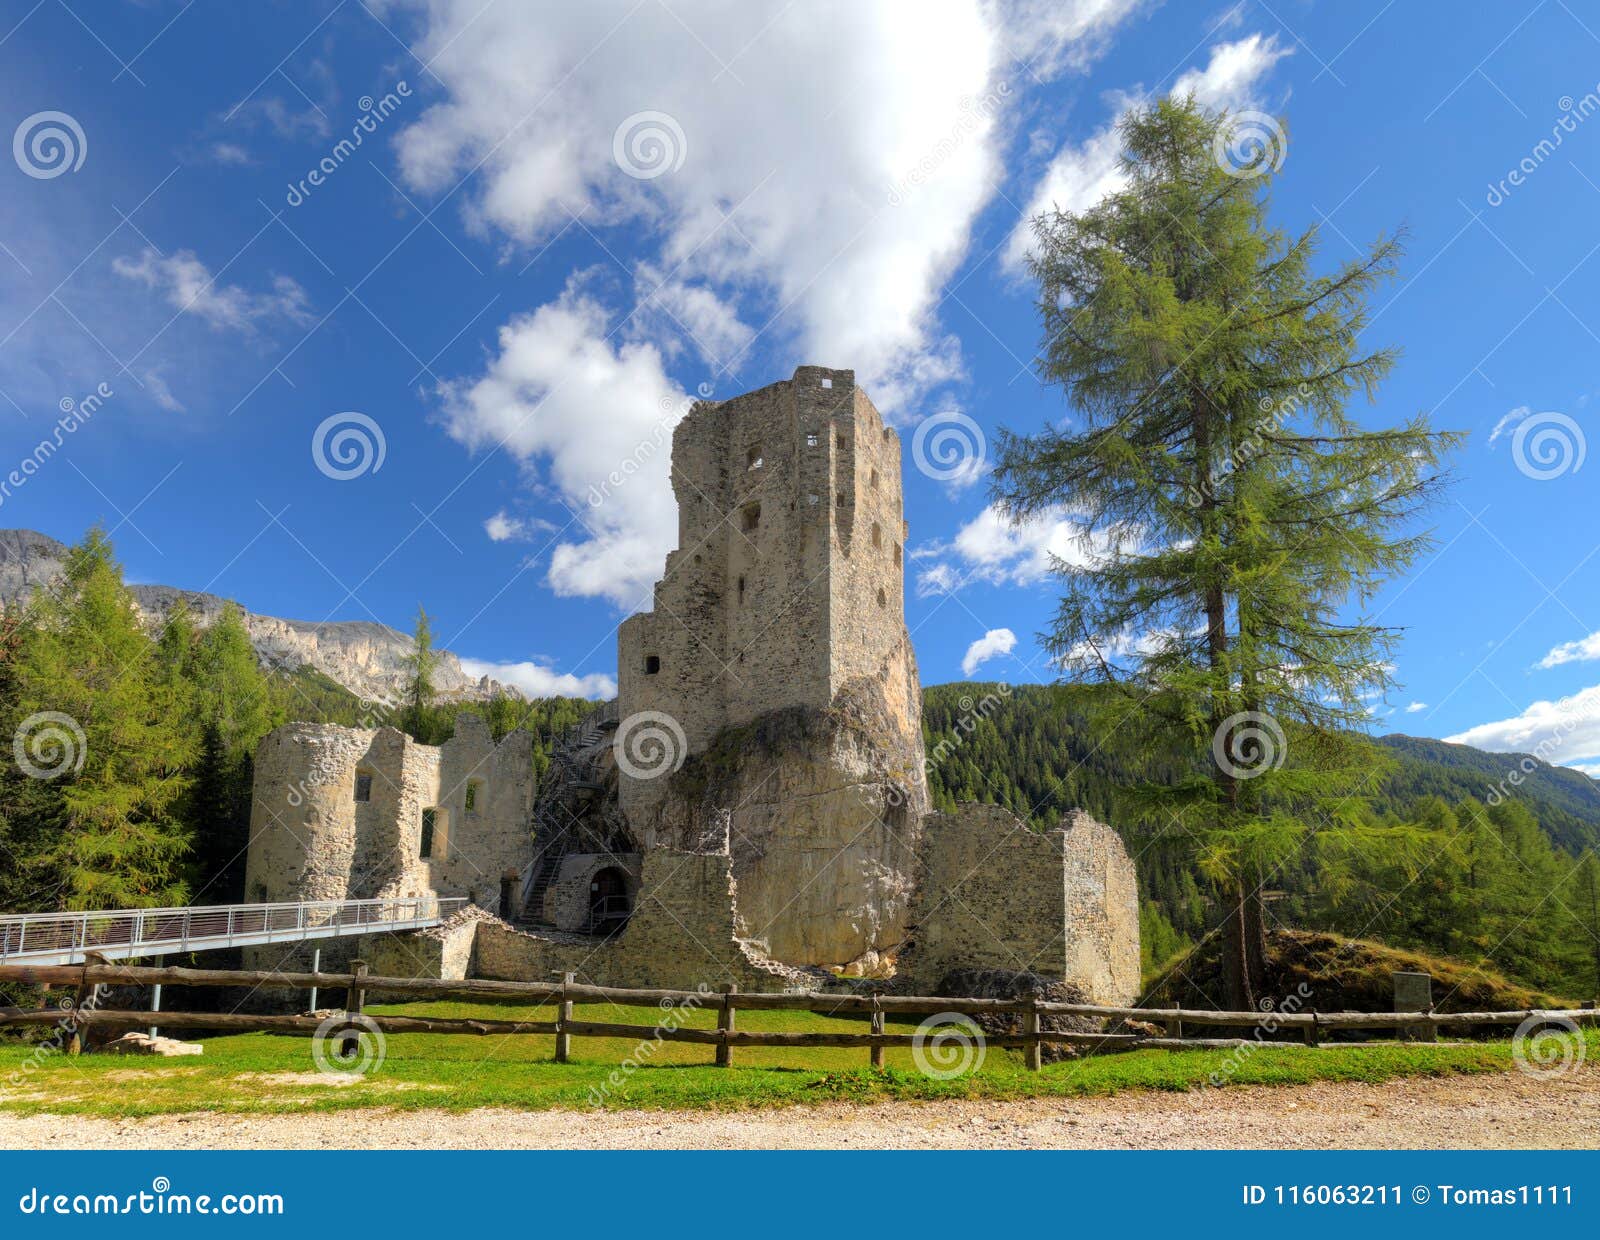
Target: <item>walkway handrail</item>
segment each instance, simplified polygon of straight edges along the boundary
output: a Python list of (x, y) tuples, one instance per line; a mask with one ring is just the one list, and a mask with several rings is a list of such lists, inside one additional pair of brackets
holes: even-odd
[(0, 964), (26, 958), (75, 956), (90, 950), (130, 956), (147, 947), (151, 955), (338, 934), (349, 923), (352, 934), (391, 924), (411, 928), (443, 921), (468, 902), (464, 897), (425, 896), (335, 900), (0, 915)]

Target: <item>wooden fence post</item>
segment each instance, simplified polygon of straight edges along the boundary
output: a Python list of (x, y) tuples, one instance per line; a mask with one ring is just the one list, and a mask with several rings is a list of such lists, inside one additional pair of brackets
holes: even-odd
[(87, 960), (81, 973), (79, 983), (76, 989), (69, 1018), (70, 1026), (66, 1050), (68, 1056), (77, 1056), (81, 1053), (83, 1045), (82, 1023), (80, 1017), (80, 1012), (89, 988), (86, 978), (88, 965)]
[[(363, 1010), (365, 998), (365, 989), (360, 983), (360, 979), (366, 976), (369, 970), (368, 961), (354, 958), (351, 962), (351, 981), (346, 993), (345, 1008), (347, 1016), (360, 1016)], [(356, 1057), (360, 1051), (359, 1036), (352, 1032), (345, 1035), (340, 1041), (339, 1056), (342, 1060)]]
[(735, 1007), (729, 997), (737, 993), (737, 986), (731, 983), (724, 985), (717, 1026), (721, 1036), (716, 1046), (715, 1062), (716, 1066), (725, 1068), (731, 1065), (731, 1045), (726, 1035), (735, 1031)]
[(1303, 1040), (1306, 1045), (1315, 1047), (1320, 1045), (1320, 1036), (1318, 1028), (1316, 1009), (1312, 1008), (1310, 1014), (1312, 1018), (1311, 1023), (1303, 1027)]
[(555, 1042), (555, 1062), (567, 1064), (570, 1050), (570, 1035), (566, 1030), (572, 1021), (573, 1007), (571, 1000), (567, 996), (567, 987), (575, 983), (575, 973), (566, 971), (563, 975), (562, 988), (558, 999)]
[(1181, 1039), (1183, 1036), (1183, 1027), (1181, 1019), (1174, 1019), (1164, 1022), (1164, 1029), (1167, 1037), (1173, 1039)]
[[(885, 1022), (879, 994), (875, 992), (872, 996), (873, 1006), (870, 1016), (870, 1032), (874, 1035), (883, 1035), (885, 1028)], [(872, 1068), (880, 1070), (884, 1067), (885, 1049), (882, 1045), (874, 1044), (870, 1050), (870, 1061)]]
[(1042, 1067), (1042, 1046), (1040, 1038), (1041, 1026), (1038, 995), (1032, 995), (1029, 999), (1029, 1004), (1023, 1015), (1023, 1031), (1027, 1041), (1025, 1045), (1025, 1062), (1028, 1071), (1040, 1071)]

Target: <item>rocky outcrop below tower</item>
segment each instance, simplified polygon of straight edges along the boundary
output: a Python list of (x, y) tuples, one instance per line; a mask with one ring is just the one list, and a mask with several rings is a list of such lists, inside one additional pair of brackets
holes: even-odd
[(848, 685), (827, 712), (804, 706), (785, 707), (742, 726), (725, 728), (705, 752), (691, 756), (668, 783), (665, 795), (641, 829), (653, 845), (693, 851), (727, 851), (737, 890), (737, 933), (772, 958), (793, 963), (846, 966), (872, 974), (883, 970), (903, 939), (926, 803), (920, 772), (920, 739), (897, 727), (875, 685)]

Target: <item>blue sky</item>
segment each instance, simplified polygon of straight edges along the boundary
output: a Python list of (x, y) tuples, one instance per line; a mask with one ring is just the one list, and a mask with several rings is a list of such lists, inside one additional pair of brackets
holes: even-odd
[[(1371, 604), (1407, 632), (1378, 727), (1544, 753), (1600, 772), (1600, 571), (1588, 440), (1600, 334), (1600, 17), (1569, 3), (1398, 4), (952, 3), (947, 5), (539, 4), (496, 0), (232, 5), (21, 0), (0, 12), (0, 93), (14, 157), (0, 169), (0, 452), (9, 471), (51, 436), (62, 445), (0, 494), (0, 523), (74, 540), (96, 519), (110, 526), (131, 578), (229, 594), (253, 610), (310, 620), (375, 619), (404, 628), (424, 602), (448, 647), (535, 691), (607, 692), (615, 669), (615, 627), (655, 577), (675, 524), (660, 443), (696, 393), (722, 398), (788, 376), (799, 362), (852, 368), (910, 443), (918, 425), (1032, 428), (1073, 413), (1031, 366), (1038, 340), (1018, 223), (1041, 204), (1086, 205), (1111, 183), (1110, 124), (1131, 102), (1173, 89), (1284, 119), (1273, 219), (1291, 232), (1320, 222), (1327, 265), (1399, 226), (1410, 232), (1400, 280), (1378, 293), (1371, 342), (1400, 345), (1403, 361), (1363, 418), (1391, 422), (1420, 410), (1471, 437), (1455, 461), (1459, 481), (1432, 516), (1440, 547)], [(1050, 678), (1034, 638), (1053, 608), (1044, 550), (1069, 546), (1071, 518), (1007, 530), (988, 513), (981, 469), (942, 478), (909, 465), (905, 479), (909, 537), (908, 617), (925, 680)], [(62, 408), (99, 392), (89, 417), (61, 433)]]

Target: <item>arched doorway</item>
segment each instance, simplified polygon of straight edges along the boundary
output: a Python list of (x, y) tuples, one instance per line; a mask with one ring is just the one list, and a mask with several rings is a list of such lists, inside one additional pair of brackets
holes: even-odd
[(589, 925), (592, 933), (608, 935), (615, 933), (625, 925), (631, 911), (626, 873), (619, 867), (608, 866), (596, 872), (590, 882)]

